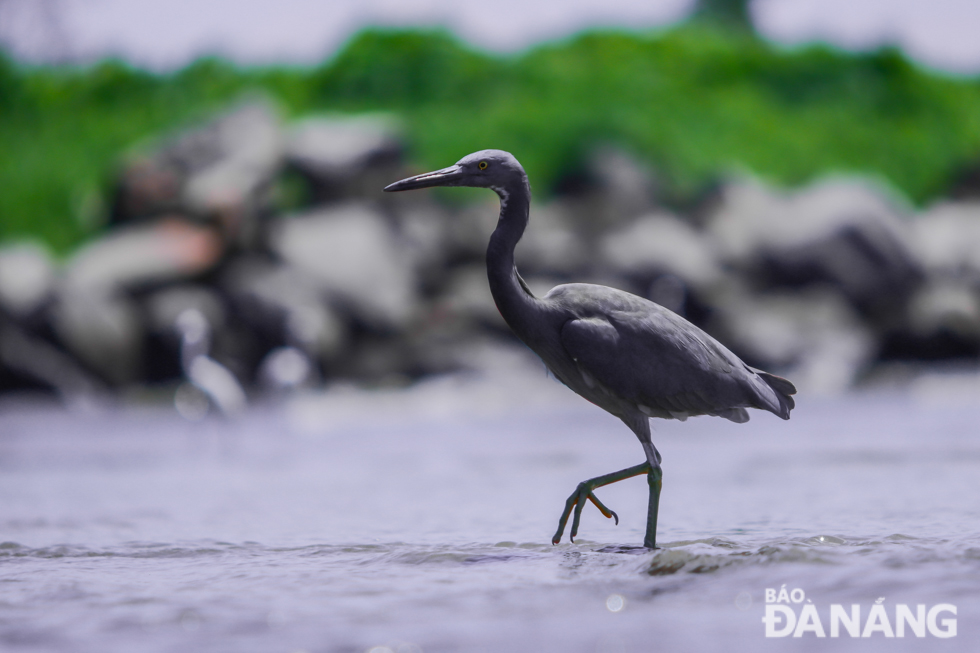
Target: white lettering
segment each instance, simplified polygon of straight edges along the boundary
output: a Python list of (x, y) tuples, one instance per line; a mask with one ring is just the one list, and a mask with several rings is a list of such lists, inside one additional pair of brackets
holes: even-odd
[[(766, 606), (766, 613), (762, 620), (766, 626), (765, 637), (784, 637), (791, 634), (796, 624), (796, 615), (792, 608), (788, 606), (770, 604)], [(775, 626), (783, 624), (782, 628), (777, 630)], [(776, 614), (781, 612), (782, 618)]]
[[(871, 607), (862, 623), (862, 605), (852, 603), (849, 610), (842, 604), (829, 605), (830, 632), (829, 636), (833, 638), (841, 637), (843, 632), (853, 638), (859, 637), (868, 638), (879, 632), (886, 638), (905, 638), (907, 630), (917, 638), (925, 638), (927, 634), (940, 638), (956, 638), (958, 631), (957, 606), (946, 603), (938, 604), (930, 608), (925, 604), (916, 604), (913, 610), (908, 604), (896, 604), (892, 622), (884, 604), (885, 598), (881, 596)], [(810, 600), (806, 600), (804, 590), (797, 588), (789, 591), (784, 583), (779, 589), (765, 588), (765, 614), (761, 621), (765, 624), (765, 637), (802, 637), (807, 633), (812, 633), (819, 638), (827, 637), (820, 610)], [(798, 614), (793, 604), (805, 602)]]
[(896, 608), (895, 621), (896, 637), (904, 637), (905, 633), (905, 624), (907, 623), (916, 637), (924, 637), (926, 633), (926, 616), (925, 605), (921, 604), (916, 606), (916, 616), (913, 617), (912, 612), (906, 604), (898, 604)]
[(825, 637), (825, 633), (819, 616), (813, 604), (806, 604), (803, 608), (795, 630), (793, 636), (801, 638), (804, 632), (814, 632), (817, 637)]
[(860, 605), (856, 604), (851, 605), (850, 619), (841, 604), (832, 604), (830, 610), (830, 623), (831, 637), (838, 637), (840, 633), (840, 626), (843, 625), (850, 637), (860, 637)]
[(873, 632), (882, 632), (889, 638), (894, 636), (891, 625), (886, 612), (884, 606), (880, 604), (876, 604), (871, 607), (865, 627), (862, 633), (862, 637), (866, 638), (871, 636)]
[(949, 612), (954, 615), (958, 614), (956, 606), (949, 604), (938, 604), (930, 609), (928, 613), (927, 620), (928, 630), (933, 636), (941, 638), (948, 638), (956, 636), (957, 632), (957, 619), (943, 619), (941, 623), (945, 630), (937, 626), (937, 618), (940, 612)]

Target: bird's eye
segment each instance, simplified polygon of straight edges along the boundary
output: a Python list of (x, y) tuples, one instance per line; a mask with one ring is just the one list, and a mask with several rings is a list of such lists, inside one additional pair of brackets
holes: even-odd
[(488, 165), (489, 164), (485, 161), (481, 161), (478, 165), (479, 169), (483, 170), (487, 169)]

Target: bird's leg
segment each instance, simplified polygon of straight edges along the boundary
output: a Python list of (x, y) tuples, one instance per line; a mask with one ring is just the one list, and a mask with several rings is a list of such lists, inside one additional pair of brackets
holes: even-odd
[(659, 506), (659, 501), (662, 485), (662, 469), (660, 465), (662, 458), (654, 445), (649, 440), (640, 440), (647, 458), (649, 493), (647, 524), (644, 539), (644, 546), (651, 549), (656, 549), (656, 535)]
[(660, 494), (662, 486), (662, 470), (659, 464), (656, 468), (651, 468), (648, 474), (648, 481), (650, 490), (648, 508), (648, 513), (646, 531), (644, 539), (644, 546), (651, 549), (656, 549), (656, 535)]
[[(625, 479), (644, 474), (649, 474), (651, 467), (648, 461), (639, 465), (582, 482), (567, 500), (564, 510), (560, 518), (558, 530), (553, 538), (553, 544), (557, 544), (562, 536), (569, 517), (574, 507), (575, 512), (570, 537), (571, 542), (577, 534), (581, 513), (586, 500), (591, 500), (606, 518), (615, 518), (618, 525), (618, 515), (604, 506), (593, 494), (594, 489)], [(654, 515), (654, 530), (656, 520)]]

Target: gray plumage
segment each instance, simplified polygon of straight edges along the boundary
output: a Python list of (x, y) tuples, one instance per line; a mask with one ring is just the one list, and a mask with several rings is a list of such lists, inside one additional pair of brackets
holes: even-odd
[[(402, 180), (384, 188), (387, 192), (434, 186), (467, 186), (491, 188), (501, 199), (500, 217), (487, 249), (488, 280), (499, 311), (516, 335), (541, 358), (555, 376), (576, 393), (621, 419), (640, 438), (651, 470), (657, 473), (659, 498), (660, 455), (651, 442), (648, 418), (680, 419), (700, 415), (720, 416), (740, 424), (749, 420), (746, 408), (764, 409), (787, 420), (794, 406), (795, 387), (789, 381), (748, 366), (719, 342), (683, 318), (645, 298), (604, 286), (577, 283), (557, 286), (541, 298), (535, 297), (516, 271), (513, 252), (529, 221), (530, 189), (524, 169), (511, 154), (497, 150), (485, 150), (469, 155), (451, 167)], [(556, 539), (560, 536), (570, 506), (590, 498), (600, 507), (590, 490), (585, 494), (571, 496)], [(652, 506), (650, 515), (655, 527), (656, 511)], [(648, 546), (653, 542), (648, 523)], [(572, 536), (577, 527), (579, 504)]]

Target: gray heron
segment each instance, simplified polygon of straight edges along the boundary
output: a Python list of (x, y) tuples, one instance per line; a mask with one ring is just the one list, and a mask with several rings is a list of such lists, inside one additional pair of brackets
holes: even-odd
[(501, 315), (517, 337), (542, 359), (554, 376), (573, 391), (622, 420), (639, 439), (647, 459), (642, 464), (581, 482), (566, 502), (553, 543), (557, 544), (574, 509), (570, 540), (574, 541), (585, 502), (590, 500), (607, 518), (619, 518), (596, 498), (594, 489), (631, 477), (646, 474), (650, 491), (644, 546), (656, 549), (656, 528), (662, 481), (661, 456), (651, 440), (650, 417), (685, 420), (688, 416), (713, 415), (744, 424), (749, 418), (746, 408), (763, 409), (787, 420), (794, 405), (795, 385), (784, 379), (749, 366), (716, 340), (680, 316), (647, 299), (610, 287), (578, 283), (559, 285), (540, 298), (535, 297), (515, 269), (515, 248), (528, 225), (531, 194), (527, 175), (517, 159), (506, 151), (484, 150), (466, 156), (452, 166), (392, 183), (383, 190), (391, 192), (439, 186), (488, 187), (500, 196), (500, 218), (489, 240), (486, 258), (490, 290)]

